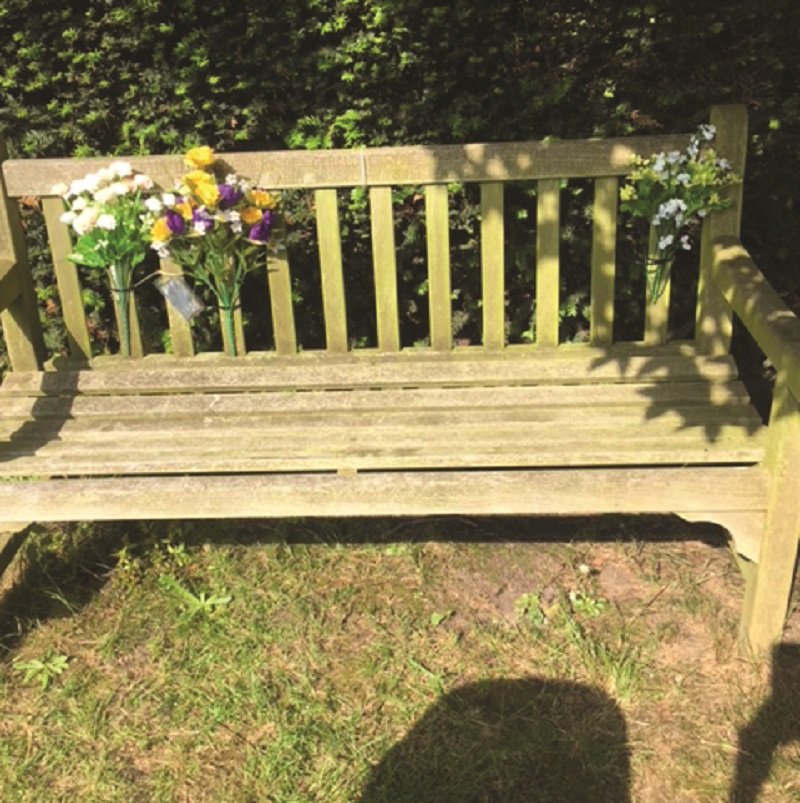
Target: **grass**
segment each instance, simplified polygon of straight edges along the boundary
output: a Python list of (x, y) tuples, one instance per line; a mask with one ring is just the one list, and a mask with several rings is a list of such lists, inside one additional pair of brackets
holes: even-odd
[(774, 673), (738, 655), (734, 646), (742, 584), (726, 549), (700, 542), (644, 543), (629, 540), (630, 520), (585, 525), (596, 543), (550, 540), (528, 520), (420, 520), (169, 523), (155, 525), (40, 527), (28, 538), (25, 580), (4, 602), (0, 732), (0, 799), (10, 801), (363, 801), (721, 801), (736, 783), (741, 801), (757, 785), (764, 801), (800, 801), (800, 655), (787, 646)]

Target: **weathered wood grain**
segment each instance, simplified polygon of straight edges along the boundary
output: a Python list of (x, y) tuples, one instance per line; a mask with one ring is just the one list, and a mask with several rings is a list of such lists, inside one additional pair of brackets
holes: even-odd
[(400, 338), (398, 304), (396, 251), (392, 202), (392, 191), (390, 187), (372, 187), (369, 194), (374, 278), (375, 286), (377, 332), (379, 350), (386, 352), (395, 352), (400, 350)]
[(536, 308), (535, 312), (537, 345), (548, 347), (559, 345), (560, 261), (560, 179), (539, 181), (537, 187), (536, 256)]
[[(251, 179), (256, 184), (271, 189), (363, 187), (474, 181), (528, 180), (580, 177), (620, 176), (629, 172), (631, 157), (635, 154), (646, 156), (658, 150), (682, 149), (688, 144), (689, 134), (561, 141), (391, 147), (362, 150), (284, 151), (218, 154), (232, 170)], [(9, 196), (51, 196), (54, 183), (68, 183), (108, 164), (109, 158), (9, 160), (2, 166)], [(181, 155), (125, 157), (136, 169), (149, 175), (163, 189), (171, 189), (186, 170)]]
[(327, 351), (334, 353), (339, 353), (348, 351), (348, 343), (340, 229), (337, 196), (336, 190), (330, 189), (315, 190), (315, 201), (323, 300), (323, 310), (325, 322)]
[(481, 184), (481, 260), (482, 282), (482, 340), (485, 348), (494, 351), (500, 350), (505, 346), (506, 334), (505, 309), (504, 187), (500, 181)]
[[(6, 183), (0, 180), (0, 264), (6, 274), (0, 286), (0, 321), (10, 363), (14, 370), (34, 370), (41, 366), (46, 356), (42, 330), (38, 315), (36, 293), (29, 264), (26, 244), (17, 203), (9, 197)], [(7, 150), (4, 141), (0, 137), (0, 167), (4, 167), (7, 162)]]
[(745, 326), (772, 363), (778, 368), (785, 368), (788, 388), (796, 397), (800, 399), (800, 321), (771, 286), (756, 265), (748, 252), (737, 238), (725, 237), (715, 242), (711, 278), (717, 290), (741, 319)]
[(294, 355), (297, 351), (296, 331), (292, 291), (291, 274), (286, 243), (286, 229), (284, 224), (279, 224), (273, 231), (268, 251), (267, 270), (275, 348), (278, 355)]
[(333, 413), (341, 411), (370, 413), (377, 412), (463, 409), (478, 411), (488, 408), (500, 411), (531, 407), (548, 407), (556, 405), (571, 411), (602, 410), (610, 405), (616, 408), (633, 407), (652, 417), (680, 407), (694, 420), (702, 420), (709, 406), (718, 415), (750, 404), (749, 396), (742, 383), (675, 382), (586, 385), (541, 385), (504, 388), (500, 395), (495, 387), (471, 387), (388, 390), (357, 389), (344, 392), (337, 391), (211, 392), (182, 393), (177, 395), (132, 395), (24, 396), (3, 395), (0, 407), (0, 422), (13, 420), (19, 424), (32, 420), (107, 417), (119, 419), (152, 415), (161, 416), (189, 415), (197, 417), (220, 414), (277, 414), (289, 416), (312, 412)]
[(425, 187), (425, 217), (428, 269), (428, 291), (431, 347), (438, 351), (448, 351), (452, 346), (452, 311), (449, 236), (449, 224), (448, 191), (446, 185), (430, 185)]
[(527, 515), (683, 512), (708, 509), (709, 502), (719, 497), (719, 488), (727, 488), (729, 510), (756, 510), (763, 507), (764, 477), (758, 468), (649, 469), (470, 472), (470, 482), (466, 484), (464, 472), (397, 472), (390, 475), (357, 474), (349, 477), (330, 474), (282, 476), (209, 476), (193, 478), (195, 493), (187, 494), (185, 477), (132, 478), (29, 482), (23, 494), (11, 484), (0, 484), (0, 506), (7, 516), (23, 521), (62, 521), (66, 517), (80, 520), (173, 519), (307, 516), (310, 510), (321, 516), (490, 514), (497, 515)]
[(800, 463), (800, 401), (789, 391), (787, 369), (781, 369), (778, 374), (771, 413), (765, 465), (769, 473), (766, 523), (756, 568), (748, 584), (740, 634), (742, 640), (755, 654), (764, 655), (781, 637), (794, 578), (800, 535), (800, 498), (797, 481), (797, 467)]
[[(723, 197), (732, 202), (726, 209), (714, 213), (704, 222), (701, 245), (701, 255), (696, 314), (696, 340), (701, 350), (707, 353), (728, 353), (732, 335), (732, 316), (712, 280), (714, 256), (713, 244), (720, 237), (739, 237), (741, 225), (743, 189), (741, 181), (724, 191)], [(728, 159), (734, 171), (740, 178), (744, 178), (748, 139), (747, 108), (743, 105), (720, 105), (711, 108), (710, 123), (717, 128), (714, 147), (720, 157)]]
[(591, 266), (590, 317), (590, 341), (592, 345), (599, 346), (610, 345), (613, 339), (616, 256), (617, 215), (618, 205), (618, 179), (613, 176), (595, 180), (595, 195), (593, 209), (593, 230)]
[(60, 222), (60, 217), (64, 210), (63, 202), (58, 198), (43, 198), (42, 205), (53, 263), (70, 354), (74, 357), (88, 361), (92, 355), (86, 313), (84, 308), (81, 285), (76, 264), (66, 257), (72, 252), (72, 244), (67, 225)]
[(690, 358), (678, 357), (630, 357), (620, 361), (605, 357), (581, 360), (556, 352), (549, 356), (542, 354), (536, 358), (475, 357), (459, 360), (412, 360), (404, 354), (365, 358), (350, 358), (331, 363), (301, 360), (272, 360), (268, 371), (257, 365), (242, 366), (216, 365), (211, 371), (199, 360), (195, 367), (92, 371), (12, 372), (0, 388), (0, 395), (71, 394), (75, 392), (116, 395), (149, 393), (214, 391), (335, 389), (470, 386), (498, 386), (544, 384), (596, 384), (608, 382), (729, 381), (737, 377), (736, 365), (727, 357)]

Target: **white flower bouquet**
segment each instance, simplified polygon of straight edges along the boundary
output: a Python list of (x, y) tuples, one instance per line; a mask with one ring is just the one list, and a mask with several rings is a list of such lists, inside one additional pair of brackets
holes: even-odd
[(60, 220), (71, 227), (76, 237), (69, 259), (85, 267), (107, 271), (111, 292), (118, 310), (120, 331), (120, 351), (125, 356), (131, 356), (130, 299), (133, 271), (144, 259), (149, 249), (149, 235), (144, 221), (145, 209), (142, 193), (153, 189), (153, 182), (148, 176), (134, 171), (128, 162), (116, 161), (96, 172), (74, 181), (70, 185), (60, 184), (52, 188), (53, 194), (62, 196), (66, 209)]

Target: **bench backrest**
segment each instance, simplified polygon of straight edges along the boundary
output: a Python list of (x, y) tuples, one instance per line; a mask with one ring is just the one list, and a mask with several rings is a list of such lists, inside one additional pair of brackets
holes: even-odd
[[(453, 349), (448, 184), (474, 182), (480, 186), (480, 239), (482, 342), (468, 347), (499, 351), (507, 347), (504, 236), (504, 183), (515, 181), (536, 182), (535, 302), (537, 347), (557, 346), (559, 339), (559, 294), (560, 195), (563, 179), (592, 179), (594, 186), (592, 225), (589, 345), (608, 347), (613, 339), (619, 181), (630, 169), (630, 157), (686, 147), (690, 134), (546, 142), (501, 143), (429, 147), (422, 146), (307, 152), (296, 151), (225, 154), (224, 159), (236, 172), (271, 190), (312, 190), (320, 266), (326, 350), (338, 354), (350, 350), (337, 192), (358, 187), (368, 193), (373, 267), (377, 349), (383, 353), (400, 351), (396, 250), (391, 188), (418, 185), (424, 198), (430, 349), (442, 351)], [(43, 347), (27, 256), (14, 200), (28, 195), (41, 198), (71, 355), (89, 359), (91, 350), (78, 270), (66, 257), (71, 251), (69, 232), (60, 220), (62, 201), (51, 194), (54, 183), (71, 181), (108, 163), (107, 159), (4, 160), (0, 218), (0, 307), (5, 338), (13, 369), (32, 369), (41, 364)], [(707, 274), (713, 236), (738, 233), (741, 208), (741, 187), (730, 192), (735, 204), (704, 223), (697, 307), (696, 337), (705, 350), (726, 350), (731, 320), (709, 285)], [(275, 349), (280, 356), (298, 353), (291, 276), (286, 248), (277, 247), (269, 254), (267, 270)], [(737, 105), (712, 108), (711, 121), (717, 128), (716, 149), (743, 175), (747, 137), (745, 109)], [(186, 171), (181, 156), (130, 157), (133, 166), (149, 175), (166, 190)], [(670, 298), (667, 291), (656, 305), (647, 305), (644, 336), (647, 345), (666, 341)], [(190, 326), (167, 305), (172, 352), (182, 357), (196, 352)], [(133, 354), (141, 354), (141, 340), (135, 320)], [(162, 264), (164, 273), (178, 272), (176, 265)], [(245, 342), (240, 319), (236, 337)]]

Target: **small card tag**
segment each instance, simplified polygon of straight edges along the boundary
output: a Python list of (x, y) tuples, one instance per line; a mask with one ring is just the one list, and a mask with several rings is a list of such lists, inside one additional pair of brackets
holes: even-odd
[(167, 300), (185, 320), (189, 321), (193, 317), (205, 309), (205, 305), (189, 286), (182, 276), (172, 276), (156, 282), (156, 287)]

